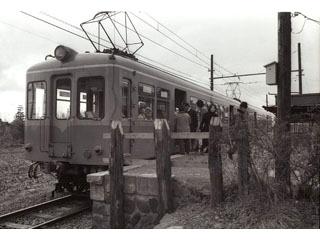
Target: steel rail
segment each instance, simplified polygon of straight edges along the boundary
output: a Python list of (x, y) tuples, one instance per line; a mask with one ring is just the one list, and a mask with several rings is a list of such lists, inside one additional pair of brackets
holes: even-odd
[[(11, 219), (9, 218), (20, 217), (26, 215), (30, 213), (32, 214), (35, 211), (39, 210), (44, 207), (51, 207), (58, 203), (63, 203), (68, 201), (69, 200), (76, 200), (81, 198), (78, 196), (72, 195), (68, 195), (63, 197), (62, 197), (48, 201), (38, 204), (25, 208), (5, 214), (0, 216), (0, 221), (1, 223), (6, 223), (5, 221)], [(61, 214), (56, 216), (52, 216), (52, 218), (44, 222), (38, 224), (34, 226), (21, 224), (21, 226), (26, 226), (23, 228), (33, 229), (37, 229), (42, 228), (51, 224), (53, 224), (80, 213), (91, 208), (90, 204), (85, 203), (80, 206), (70, 210), (68, 210)], [(1, 226), (6, 228), (5, 224)], [(20, 227), (15, 227), (18, 228)]]
[(80, 207), (82, 208), (75, 209), (71, 211), (67, 212), (62, 215), (49, 220), (45, 222), (39, 224), (35, 226), (33, 226), (29, 229), (36, 229), (43, 228), (45, 226), (56, 223), (65, 219), (69, 217), (73, 216), (82, 212), (91, 208), (89, 207), (91, 206), (87, 205), (85, 206)]
[(47, 205), (49, 206), (57, 203), (66, 201), (75, 197), (72, 195), (68, 195), (63, 197), (58, 198), (48, 201), (38, 204), (28, 207), (18, 210), (5, 214), (4, 214), (0, 216), (0, 222), (1, 222), (7, 218), (17, 216), (39, 209)]

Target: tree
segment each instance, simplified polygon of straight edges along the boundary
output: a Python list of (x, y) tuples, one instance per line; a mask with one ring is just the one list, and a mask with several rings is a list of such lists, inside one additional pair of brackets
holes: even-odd
[(17, 113), (15, 115), (15, 119), (20, 119), (18, 120), (24, 121), (25, 117), (25, 115), (23, 111), (23, 106), (21, 105), (20, 104), (17, 108)]
[(21, 105), (19, 105), (17, 109), (17, 113), (15, 114), (15, 118), (11, 124), (11, 134), (14, 140), (18, 143), (23, 143), (24, 141), (24, 122), (25, 116), (23, 110), (23, 106)]

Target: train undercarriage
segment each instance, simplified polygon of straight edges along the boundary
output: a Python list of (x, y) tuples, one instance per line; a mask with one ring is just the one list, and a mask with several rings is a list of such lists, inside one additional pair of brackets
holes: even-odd
[(99, 166), (83, 165), (79, 165), (71, 164), (67, 162), (59, 162), (55, 163), (51, 162), (35, 162), (30, 166), (28, 174), (30, 178), (39, 178), (39, 173), (38, 175), (39, 170), (47, 174), (53, 174), (56, 178), (58, 182), (55, 184), (55, 188), (54, 192), (60, 193), (63, 192), (67, 192), (77, 194), (88, 192), (89, 188), (89, 184), (87, 183), (86, 178), (87, 174), (100, 171), (104, 171), (108, 170), (108, 166)]

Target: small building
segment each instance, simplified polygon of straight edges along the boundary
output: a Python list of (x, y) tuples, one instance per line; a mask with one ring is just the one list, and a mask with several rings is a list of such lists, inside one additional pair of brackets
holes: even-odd
[(278, 63), (274, 61), (275, 62), (272, 62), (264, 66), (266, 69), (266, 84), (269, 85), (277, 85), (277, 75), (278, 67)]
[[(292, 95), (291, 96), (291, 105), (290, 118), (290, 122), (312, 122), (316, 121), (320, 119), (320, 93), (308, 93), (310, 94)], [(277, 105), (273, 105), (275, 106), (263, 106), (264, 109), (275, 114), (276, 116), (277, 112)]]

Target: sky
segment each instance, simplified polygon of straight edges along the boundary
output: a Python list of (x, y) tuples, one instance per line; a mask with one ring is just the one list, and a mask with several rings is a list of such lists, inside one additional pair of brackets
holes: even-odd
[[(131, 15), (134, 24), (140, 34), (153, 40), (183, 56), (196, 62), (201, 62), (194, 55), (199, 56), (208, 63), (200, 66), (184, 59), (163, 48), (143, 38), (145, 46), (137, 53), (171, 67), (181, 72), (186, 73), (204, 86), (209, 87), (209, 55), (214, 54), (214, 61), (224, 68), (215, 66), (216, 76), (230, 74), (223, 69), (239, 74), (264, 72), (264, 65), (273, 61), (277, 61), (277, 30), (278, 26), (277, 11), (283, 11), (300, 12), (313, 19), (320, 20), (319, 4), (315, 1), (308, 0), (300, 1), (252, 1), (248, 0), (236, 1), (227, 0), (223, 1), (204, 0), (192, 1), (145, 1), (141, 0), (129, 1), (98, 0), (84, 1), (17, 1), (13, 0), (0, 9), (0, 116), (3, 120), (12, 121), (18, 105), (25, 105), (25, 85), (26, 72), (29, 67), (44, 60), (46, 54), (53, 54), (54, 49), (57, 45), (61, 44), (71, 47), (79, 52), (95, 51), (89, 42), (62, 31), (22, 14), (21, 10), (67, 28), (80, 34), (82, 33), (45, 15), (48, 14), (76, 26), (93, 17), (96, 12), (109, 10), (128, 11), (148, 21), (151, 27), (145, 24), (135, 16)], [(304, 70), (303, 83), (303, 93), (320, 92), (320, 25), (304, 19), (301, 15), (292, 19), (292, 69), (297, 69), (297, 43), (301, 42), (302, 54), (302, 66)], [(266, 93), (276, 93), (276, 87), (265, 85), (265, 75), (252, 77), (215, 80), (215, 89), (224, 94), (228, 85), (222, 85), (229, 81), (240, 81), (241, 99), (257, 106), (265, 105)], [(187, 48), (189, 53), (156, 31), (152, 27), (156, 27)], [(154, 18), (171, 30), (190, 45), (187, 45), (154, 21), (150, 16)], [(298, 91), (297, 74), (292, 74), (292, 92)], [(269, 95), (269, 103), (274, 103), (274, 97)]]

